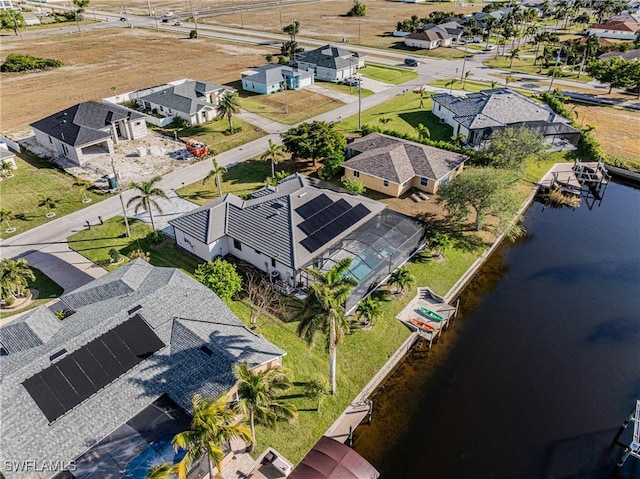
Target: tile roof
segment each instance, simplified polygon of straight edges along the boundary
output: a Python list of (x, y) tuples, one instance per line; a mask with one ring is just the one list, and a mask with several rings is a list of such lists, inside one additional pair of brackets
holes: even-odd
[(147, 101), (177, 111), (190, 115), (195, 113), (205, 108), (215, 108), (215, 105), (206, 100), (206, 93), (225, 90), (234, 91), (230, 88), (206, 82), (190, 80), (176, 85), (166, 85), (166, 88), (161, 89), (147, 95), (139, 97), (137, 101)]
[(437, 26), (435, 26), (423, 31), (410, 34), (406, 38), (420, 40), (426, 40), (431, 42), (439, 40), (445, 40), (453, 37), (443, 29)]
[(445, 176), (467, 159), (465, 155), (378, 133), (372, 133), (349, 144), (349, 149), (360, 153), (342, 164), (345, 167), (400, 184), (410, 180), (416, 176), (437, 180)]
[(296, 53), (296, 61), (308, 63), (318, 66), (336, 70), (341, 70), (358, 64), (358, 55), (335, 45), (328, 44), (323, 47), (297, 54)]
[[(312, 179), (303, 175), (295, 174), (279, 182), (277, 188), (263, 188), (254, 193), (250, 199), (244, 201), (231, 194), (170, 221), (175, 228), (186, 232), (199, 240), (204, 239), (209, 243), (225, 235), (275, 258), (281, 263), (298, 270), (331, 245), (351, 232), (384, 209), (385, 205), (361, 196), (352, 195), (327, 183)], [(327, 195), (333, 202), (343, 198), (351, 207), (361, 203), (369, 209), (369, 214), (312, 254), (299, 244), (307, 237), (297, 226), (305, 220), (295, 211), (299, 207), (323, 194)]]
[[(141, 260), (137, 260), (95, 281), (100, 287), (108, 290), (109, 294), (98, 296), (92, 283), (61, 298), (65, 303), (74, 305), (75, 313), (60, 322), (57, 332), (42, 326), (30, 326), (41, 341), (34, 340), (20, 351), (0, 357), (0, 457), (13, 460), (55, 460), (68, 461), (78, 456), (163, 394), (167, 394), (186, 411), (190, 411), (191, 397), (196, 393), (215, 397), (231, 388), (235, 382), (231, 373), (232, 363), (245, 360), (254, 366), (265, 363), (286, 353), (248, 329), (214, 293), (182, 272), (172, 268), (156, 268)], [(70, 354), (127, 320), (133, 314), (140, 314), (165, 346), (50, 424), (22, 383), (51, 365), (50, 356), (64, 348)], [(29, 323), (29, 318), (47, 318), (46, 308), (42, 307), (27, 316), (0, 328), (1, 335), (14, 324)], [(8, 479), (22, 477), (19, 473), (3, 472)], [(214, 353), (210, 356), (200, 349), (205, 345)]]
[(313, 73), (286, 65), (273, 64), (269, 64), (261, 67), (251, 69), (246, 73), (255, 72), (252, 74), (248, 74), (243, 77), (255, 83), (269, 85), (283, 82), (285, 75), (288, 76), (296, 75), (303, 79), (313, 76)]
[(52, 137), (56, 138), (71, 146), (80, 146), (106, 139), (111, 137), (110, 125), (119, 120), (131, 120), (143, 118), (143, 114), (117, 105), (89, 101), (80, 103), (31, 124), (33, 128), (41, 131)]
[(568, 123), (566, 119), (554, 113), (547, 105), (536, 102), (507, 88), (498, 88), (469, 94), (465, 97), (458, 97), (445, 93), (437, 94), (432, 96), (433, 102), (438, 103), (447, 109), (453, 112), (455, 121), (470, 129), (478, 129), (490, 127), (503, 126), (518, 123), (534, 121), (543, 121)]
[(640, 26), (639, 24), (623, 21), (610, 21), (603, 24), (598, 24), (592, 25), (589, 29), (605, 30), (609, 30), (634, 33), (640, 30)]

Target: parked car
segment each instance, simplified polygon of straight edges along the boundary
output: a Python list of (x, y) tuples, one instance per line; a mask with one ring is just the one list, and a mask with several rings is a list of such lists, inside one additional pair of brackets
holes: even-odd
[(345, 84), (351, 86), (356, 86), (360, 84), (362, 80), (359, 78), (353, 77), (348, 77), (350, 78), (346, 78), (344, 81)]
[(126, 22), (127, 20), (127, 18), (125, 17), (121, 17), (120, 20), (122, 22)]
[(420, 64), (419, 63), (416, 59), (412, 58), (405, 58), (404, 60), (404, 64), (408, 66), (416, 67)]
[(163, 16), (167, 18), (172, 17), (173, 17), (174, 13), (171, 11), (167, 11), (169, 12), (166, 12)]
[(174, 24), (174, 26), (181, 26), (182, 24), (182, 22), (180, 21), (175, 21)]
[(483, 50), (487, 51), (491, 51), (495, 50), (495, 46), (493, 45), (487, 45), (487, 47)]
[(167, 18), (163, 18), (162, 21), (162, 23), (168, 23), (169, 21), (169, 19)]

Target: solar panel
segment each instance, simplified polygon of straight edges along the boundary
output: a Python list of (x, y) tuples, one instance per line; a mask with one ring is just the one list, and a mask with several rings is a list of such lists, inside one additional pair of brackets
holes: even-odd
[(347, 211), (351, 208), (348, 202), (347, 203), (343, 198), (315, 214), (297, 226), (306, 234), (310, 236), (314, 232), (323, 227)]
[(332, 200), (327, 196), (325, 194), (321, 194), (315, 198), (305, 203), (299, 207), (295, 210), (302, 218), (306, 219), (321, 210), (332, 204)]
[(163, 347), (163, 343), (139, 314), (116, 327), (22, 383), (38, 406), (50, 422), (55, 420), (108, 384)]
[(301, 245), (310, 252), (312, 253), (338, 236), (370, 213), (370, 210), (362, 204), (358, 204), (341, 215), (335, 218), (323, 227), (318, 229), (306, 238), (301, 241)]

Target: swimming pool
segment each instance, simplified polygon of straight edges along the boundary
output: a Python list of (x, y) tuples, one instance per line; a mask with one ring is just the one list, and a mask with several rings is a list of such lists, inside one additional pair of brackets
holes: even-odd
[(166, 462), (175, 463), (181, 460), (187, 451), (181, 450), (176, 453), (173, 448), (172, 443), (173, 434), (167, 434), (152, 443), (145, 449), (128, 463), (122, 477), (128, 479), (146, 479), (148, 472), (154, 466)]

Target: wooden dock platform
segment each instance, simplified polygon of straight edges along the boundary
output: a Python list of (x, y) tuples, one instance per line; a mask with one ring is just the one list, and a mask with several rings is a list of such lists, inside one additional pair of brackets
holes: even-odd
[(538, 183), (538, 187), (542, 190), (550, 190), (554, 188), (558, 188), (565, 193), (581, 196), (586, 186), (586, 191), (599, 197), (600, 189), (609, 182), (610, 176), (605, 166), (602, 162), (583, 162), (577, 159), (573, 164), (569, 163), (557, 163), (548, 171)]
[[(443, 298), (437, 295), (427, 287), (419, 287), (415, 298), (398, 314), (397, 318), (423, 338), (429, 342), (429, 347), (431, 347), (440, 334), (447, 328), (450, 321), (456, 314), (456, 307), (446, 303)], [(428, 318), (421, 314), (419, 310), (422, 307), (426, 308), (445, 318), (440, 321)], [(416, 319), (427, 324), (428, 328), (421, 328), (412, 323), (410, 319)]]

